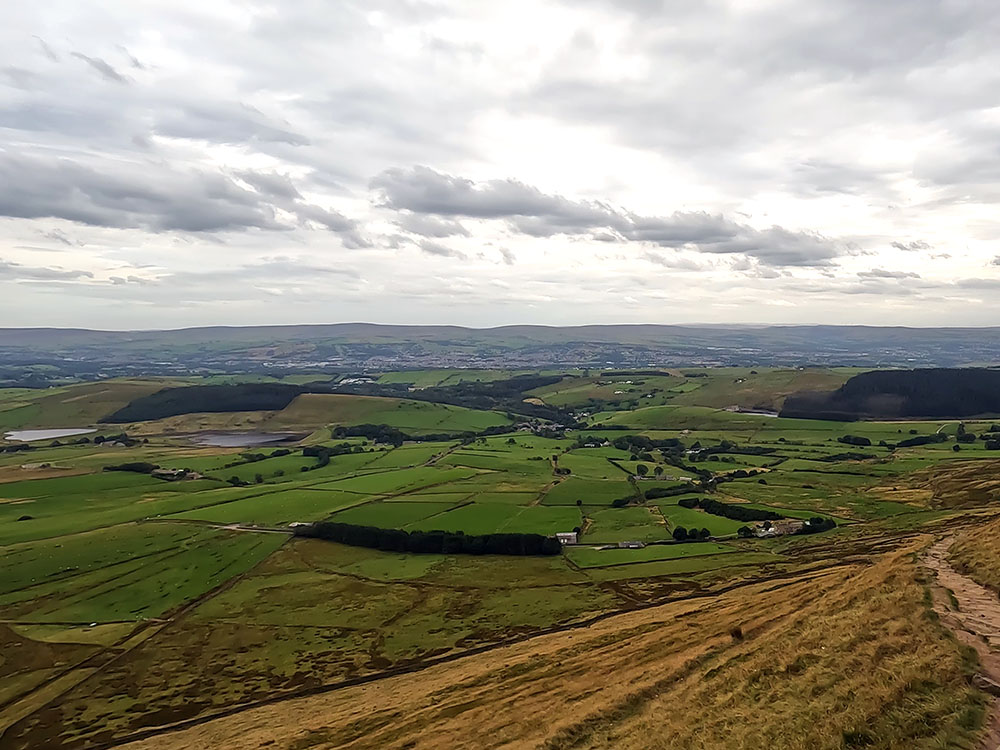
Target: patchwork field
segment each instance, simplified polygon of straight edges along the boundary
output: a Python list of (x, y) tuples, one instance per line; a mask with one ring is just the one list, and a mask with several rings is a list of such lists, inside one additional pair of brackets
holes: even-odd
[[(302, 394), (283, 411), (186, 415), (140, 426), (99, 424), (99, 417), (166, 382), (137, 380), (0, 392), (0, 416), (10, 428), (94, 426), (85, 439), (0, 442), (0, 750), (99, 748), (309, 747), (776, 748), (854, 748), (967, 747), (983, 722), (985, 698), (968, 683), (975, 663), (928, 613), (916, 560), (934, 539), (954, 534), (953, 564), (987, 586), (1000, 587), (995, 540), (1000, 483), (1000, 454), (988, 447), (993, 419), (848, 423), (785, 419), (715, 407), (774, 405), (790, 389), (847, 378), (849, 371), (683, 371), (645, 376), (576, 372), (523, 396), (579, 409), (583, 423), (562, 429), (541, 418), (404, 399), (338, 394)], [(200, 447), (185, 437), (185, 424), (294, 432), (289, 442), (240, 448)], [(469, 541), (575, 532), (579, 540), (549, 555), (484, 554)], [(500, 382), (517, 372), (425, 371), (382, 375), (386, 381), (428, 388), (456, 382)], [(400, 446), (372, 436), (334, 437), (337, 425), (385, 425), (408, 434)], [(303, 535), (323, 520), (364, 530), (348, 545)], [(449, 539), (437, 552), (402, 552), (378, 535), (387, 529), (408, 539)], [(771, 536), (763, 518), (793, 527), (806, 520), (816, 533)], [(626, 405), (622, 385), (658, 390), (636, 406)]]

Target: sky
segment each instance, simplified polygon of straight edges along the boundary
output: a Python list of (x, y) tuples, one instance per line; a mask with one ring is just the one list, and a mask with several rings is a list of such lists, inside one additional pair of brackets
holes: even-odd
[(95, 0), (39, 0), (8, 5), (0, 32), (0, 327), (59, 326), (123, 329), (357, 321), (460, 325), (637, 323), (844, 324), (932, 326), (1000, 324), (1000, 4), (993, 0), (566, 0), (426, 0)]

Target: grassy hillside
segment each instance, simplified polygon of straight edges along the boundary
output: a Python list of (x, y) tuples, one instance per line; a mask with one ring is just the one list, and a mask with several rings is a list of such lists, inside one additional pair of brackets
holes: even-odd
[(504, 415), (449, 405), (389, 398), (328, 394), (302, 394), (284, 409), (275, 413), (266, 423), (267, 428), (298, 428), (321, 425), (386, 424), (408, 433), (419, 434), (425, 433), (477, 431), (511, 423)]
[(385, 748), (399, 746), (415, 749), (532, 747), (556, 750), (575, 748), (778, 750), (869, 748), (881, 749), (969, 747), (983, 714), (983, 699), (968, 687), (968, 665), (957, 643), (946, 638), (928, 611), (907, 556), (894, 554), (868, 569), (848, 566), (774, 586), (750, 586), (708, 601), (680, 602), (604, 620), (585, 628), (538, 637), (510, 647), (469, 657), (410, 676), (391, 677), (366, 686), (257, 709), (129, 746), (133, 750), (189, 750), (209, 743), (238, 746)]
[(949, 551), (950, 559), (954, 566), (977, 582), (1000, 593), (1000, 519), (996, 519), (981, 526), (966, 530), (959, 534)]
[(65, 387), (35, 390), (19, 389), (12, 395), (0, 401), (0, 429), (80, 427), (94, 424), (107, 415), (123, 408), (133, 400), (147, 396), (175, 383), (168, 380), (156, 378), (116, 379)]

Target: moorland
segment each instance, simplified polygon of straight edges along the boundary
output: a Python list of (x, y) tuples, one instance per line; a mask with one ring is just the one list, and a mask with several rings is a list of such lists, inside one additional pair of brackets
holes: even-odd
[[(1000, 414), (843, 421), (780, 416), (786, 400), (802, 393), (835, 392), (863, 373), (855, 368), (666, 368), (651, 369), (418, 370), (346, 375), (320, 371), (284, 377), (226, 374), (115, 378), (0, 390), (0, 636), (0, 748), (480, 748), (859, 748), (974, 747), (994, 717), (981, 654), (954, 634), (935, 609), (926, 550), (946, 539), (946, 564), (983, 587), (1000, 587)], [(60, 439), (18, 440), (29, 429), (79, 430)], [(258, 444), (232, 447), (212, 436), (259, 435)]]

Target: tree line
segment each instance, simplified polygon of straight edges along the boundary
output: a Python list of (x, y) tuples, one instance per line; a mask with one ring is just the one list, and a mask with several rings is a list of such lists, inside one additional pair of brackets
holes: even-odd
[(792, 394), (786, 398), (781, 413), (781, 417), (792, 417), (852, 421), (864, 418), (930, 417), (954, 418), (1000, 412), (1000, 371), (983, 368), (926, 368), (928, 369), (873, 371), (856, 375), (835, 391)]
[(785, 519), (785, 517), (773, 511), (757, 509), (740, 504), (728, 504), (706, 497), (682, 498), (677, 504), (688, 509), (699, 508), (707, 513), (743, 522), (755, 522)]
[(561, 546), (557, 539), (539, 534), (525, 533), (503, 533), (484, 535), (468, 535), (461, 532), (431, 531), (409, 531), (324, 521), (294, 528), (294, 533), (298, 536), (328, 540), (352, 546), (399, 552), (479, 555), (490, 554), (514, 556), (543, 556), (560, 554)]

